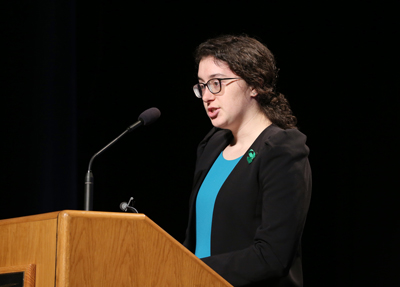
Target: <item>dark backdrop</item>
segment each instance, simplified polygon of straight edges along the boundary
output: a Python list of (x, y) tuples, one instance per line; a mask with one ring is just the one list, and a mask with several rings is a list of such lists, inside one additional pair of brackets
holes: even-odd
[(396, 127), (399, 90), (393, 83), (398, 78), (395, 43), (399, 35), (395, 30), (394, 7), (364, 3), (354, 8), (338, 4), (297, 4), (293, 6), (272, 1), (207, 1), (184, 4), (179, 1), (148, 2), (104, 1), (16, 1), (4, 5), (1, 10), (3, 51), (1, 69), (3, 73), (1, 93), (3, 101), (2, 171), (0, 206), (0, 219), (67, 209), (83, 209), (84, 176), (91, 156), (131, 125), (142, 111), (153, 106), (161, 110), (161, 118), (151, 126), (139, 129), (121, 139), (118, 143), (94, 160), (92, 168), (95, 180), (94, 210), (118, 212), (120, 202), (135, 197), (135, 208), (148, 216), (178, 240), (183, 240), (197, 144), (211, 127), (200, 102), (190, 90), (196, 79), (192, 53), (197, 45), (208, 38), (227, 33), (244, 33), (258, 38), (274, 52), (280, 70), (279, 88), (287, 96), (299, 121), (299, 128), (307, 135), (313, 174), (313, 198), (303, 239), (305, 286), (394, 286), (400, 282), (397, 277), (399, 249), (399, 214), (395, 197), (399, 190), (396, 178), (399, 174)]

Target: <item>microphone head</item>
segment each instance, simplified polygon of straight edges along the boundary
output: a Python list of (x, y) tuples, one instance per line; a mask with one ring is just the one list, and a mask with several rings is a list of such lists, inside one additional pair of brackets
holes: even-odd
[(120, 209), (123, 211), (127, 211), (128, 204), (125, 202), (121, 202), (120, 205)]
[(147, 125), (151, 124), (157, 120), (160, 117), (161, 113), (158, 108), (152, 107), (154, 108), (150, 108), (141, 113), (138, 119), (140, 121), (144, 124), (142, 125)]

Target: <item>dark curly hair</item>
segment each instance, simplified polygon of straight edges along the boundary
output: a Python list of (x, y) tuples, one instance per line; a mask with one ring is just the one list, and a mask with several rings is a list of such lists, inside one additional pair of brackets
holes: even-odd
[(235, 36), (229, 35), (225, 35), (216, 38), (210, 39), (198, 46), (195, 52), (195, 60), (198, 68), (200, 61), (206, 57), (211, 56), (218, 60), (225, 62), (233, 72), (244, 80), (251, 87), (256, 90), (258, 94), (256, 98), (261, 108), (271, 122), (284, 129), (296, 128), (297, 119), (292, 112), (289, 103), (283, 94), (279, 93), (276, 88), (278, 75), (278, 70), (276, 66), (274, 56), (268, 48), (257, 40), (246, 35)]

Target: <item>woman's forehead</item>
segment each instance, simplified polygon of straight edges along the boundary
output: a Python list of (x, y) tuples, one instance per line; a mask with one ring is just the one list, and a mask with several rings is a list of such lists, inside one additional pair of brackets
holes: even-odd
[(200, 61), (198, 71), (198, 75), (199, 79), (211, 78), (222, 77), (230, 77), (235, 75), (230, 69), (228, 64), (225, 62), (217, 59), (211, 56), (204, 58)]

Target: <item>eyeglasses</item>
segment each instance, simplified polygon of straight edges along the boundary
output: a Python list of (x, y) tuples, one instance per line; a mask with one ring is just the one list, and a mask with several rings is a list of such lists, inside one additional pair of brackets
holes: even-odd
[[(238, 80), (242, 78), (213, 78), (208, 81), (204, 84), (205, 83), (199, 83), (193, 86), (193, 90), (197, 98), (202, 98), (205, 90), (206, 85), (212, 94), (216, 94), (220, 92), (222, 88), (221, 81), (226, 80)], [(235, 81), (233, 81), (225, 85), (228, 85)]]

